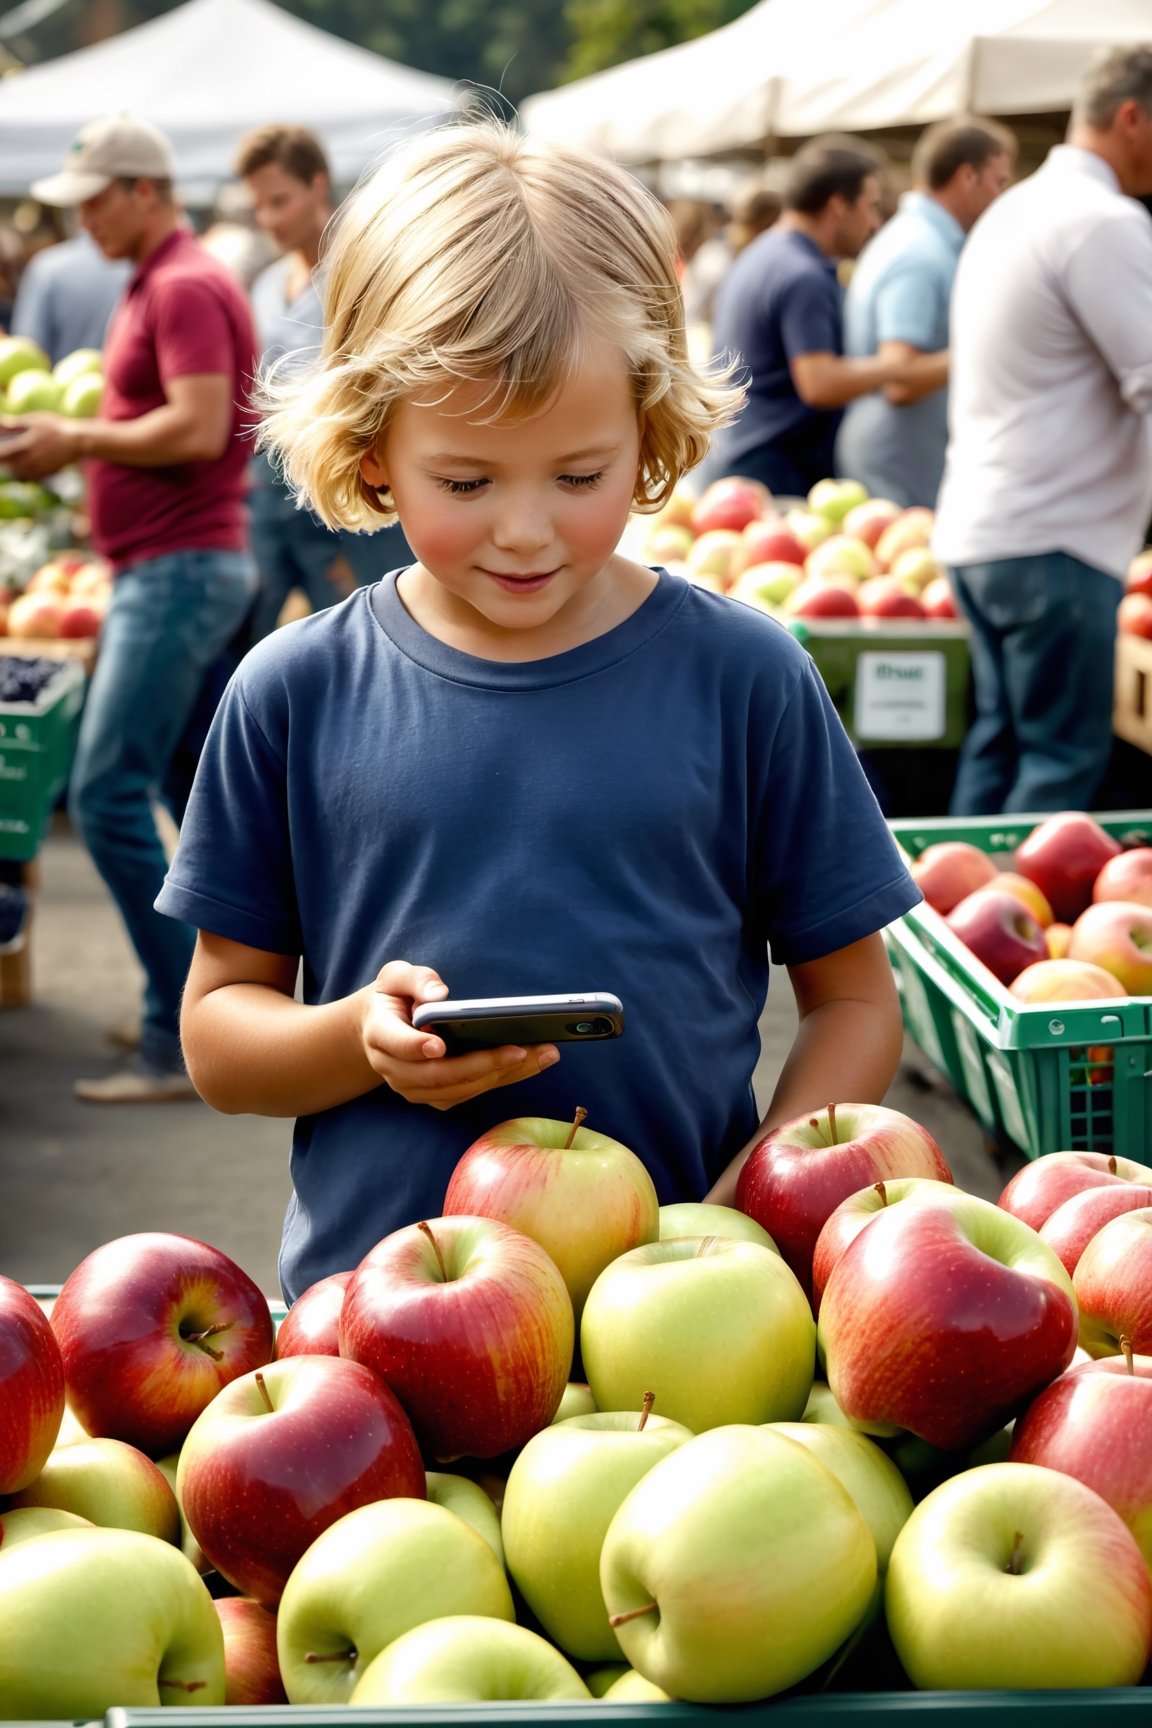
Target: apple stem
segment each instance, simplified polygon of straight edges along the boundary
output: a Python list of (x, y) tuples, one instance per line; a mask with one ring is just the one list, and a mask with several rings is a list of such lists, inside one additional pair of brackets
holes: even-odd
[(1128, 1375), (1134, 1375), (1133, 1351), (1130, 1338), (1126, 1335), (1121, 1335), (1119, 1342), (1120, 1348), (1125, 1360)]
[(577, 1107), (573, 1123), (567, 1139), (562, 1148), (566, 1150), (572, 1147), (577, 1131), (587, 1117), (587, 1110), (582, 1107)]
[(836, 1106), (830, 1103), (827, 1108), (828, 1123), (830, 1139), (830, 1144), (837, 1144), (836, 1123)]
[(432, 1244), (440, 1270), (442, 1278), (445, 1283), (449, 1281), (446, 1266), (436, 1237), (427, 1221), (420, 1221), (417, 1227), (427, 1238)]
[(649, 1390), (644, 1393), (640, 1418), (637, 1431), (643, 1431), (652, 1409), (655, 1399), (655, 1394)]
[(658, 1604), (652, 1601), (634, 1609), (609, 1616), (609, 1623), (613, 1628), (630, 1621), (658, 1611)]
[(1014, 1532), (1013, 1547), (1006, 1569), (1008, 1575), (1019, 1575), (1021, 1570), (1023, 1536), (1022, 1532)]
[(201, 1331), (182, 1334), (184, 1341), (194, 1344), (206, 1354), (216, 1361), (223, 1360), (223, 1352), (212, 1348), (206, 1340), (219, 1335), (231, 1329), (233, 1322), (218, 1322)]
[(879, 1198), (882, 1205), (887, 1207), (888, 1201), (885, 1183), (882, 1180), (875, 1183), (873, 1187)]
[(275, 1413), (275, 1407), (268, 1392), (263, 1374), (258, 1369), (254, 1376), (255, 1382), (268, 1412)]
[(159, 1676), (157, 1682), (158, 1686), (176, 1689), (191, 1693), (204, 1688), (206, 1684), (205, 1680), (182, 1681)]
[(312, 1664), (327, 1662), (336, 1662), (355, 1661), (357, 1657), (357, 1649), (353, 1647), (346, 1650), (323, 1653), (307, 1652), (304, 1658), (305, 1662)]
[(1115, 1155), (1109, 1155), (1108, 1162), (1108, 1169), (1111, 1174), (1117, 1174), (1117, 1163)]

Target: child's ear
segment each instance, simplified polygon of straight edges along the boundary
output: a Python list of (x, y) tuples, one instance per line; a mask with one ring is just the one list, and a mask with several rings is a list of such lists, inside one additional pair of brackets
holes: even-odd
[(360, 475), (367, 485), (374, 490), (386, 489), (388, 484), (385, 472), (382, 464), (374, 449), (367, 451), (360, 459), (359, 466)]

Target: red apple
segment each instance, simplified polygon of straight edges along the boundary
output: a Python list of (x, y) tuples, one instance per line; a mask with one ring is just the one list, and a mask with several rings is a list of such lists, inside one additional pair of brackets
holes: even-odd
[(925, 615), (930, 618), (944, 620), (955, 619), (959, 616), (954, 593), (949, 578), (945, 575), (940, 575), (931, 579), (921, 591), (919, 596)]
[(565, 1389), (572, 1362), (574, 1334), (573, 1306), (561, 1273), (544, 1249), (521, 1232), (492, 1219), (458, 1216), (425, 1221), (390, 1233), (359, 1264), (346, 1292), (339, 1328), (341, 1354), (375, 1368), (401, 1399), (428, 1458), (441, 1462), (465, 1455), (487, 1458), (515, 1449), (552, 1420)]
[(176, 1489), (189, 1529), (212, 1566), (237, 1589), (267, 1606), (276, 1605), (295, 1563), (318, 1536), (344, 1514), (373, 1501), (396, 1497), (423, 1499), (426, 1493), (424, 1467), (412, 1425), (394, 1394), (373, 1370), (358, 1362), (325, 1355), (295, 1357), (257, 1369), (226, 1386), (196, 1420), (180, 1451)]
[(1120, 845), (1087, 813), (1071, 811), (1056, 814), (1041, 821), (1015, 851), (1015, 870), (1035, 882), (1045, 895), (1058, 921), (1072, 923), (1089, 904), (1097, 875), (1107, 861), (1121, 851)]
[(737, 476), (729, 476), (717, 480), (705, 488), (693, 509), (691, 525), (697, 536), (718, 528), (741, 532), (751, 521), (765, 514), (772, 504), (771, 494), (766, 486), (754, 480)]
[(944, 916), (962, 900), (977, 889), (990, 883), (997, 875), (996, 866), (986, 852), (970, 841), (944, 841), (928, 845), (911, 863), (910, 874), (929, 905)]
[(1114, 1155), (1091, 1151), (1059, 1151), (1043, 1155), (1031, 1161), (1012, 1177), (1001, 1192), (997, 1204), (1038, 1231), (1048, 1218), (1072, 1196), (1094, 1188), (1134, 1184), (1152, 1184), (1152, 1167)]
[(1004, 1211), (971, 1195), (958, 1195), (945, 1205), (926, 1200), (881, 1210), (846, 1248), (832, 1270), (820, 1304), (819, 1339), (830, 1388), (841, 1409), (858, 1425), (904, 1428), (941, 1449), (955, 1451), (975, 1446), (1000, 1429), (1070, 1363), (1077, 1344), (1077, 1321), (1071, 1281), (1052, 1250), (1027, 1226)]
[(946, 917), (949, 928), (1002, 984), (1007, 985), (1033, 962), (1047, 959), (1047, 946), (1042, 927), (1017, 896), (999, 889), (993, 884), (977, 890), (958, 903)]
[(800, 617), (859, 617), (859, 607), (854, 590), (844, 582), (808, 576), (794, 591), (787, 601), (787, 611), (792, 615)]
[(322, 1354), (338, 1356), (338, 1322), (346, 1288), (352, 1277), (352, 1271), (344, 1271), (322, 1278), (305, 1290), (290, 1307), (276, 1334), (275, 1357), (280, 1360), (290, 1356)]
[(903, 551), (913, 548), (930, 546), (934, 520), (933, 511), (922, 507), (909, 507), (901, 512), (897, 519), (880, 535), (875, 548), (881, 570), (888, 570)]
[(1152, 1187), (1134, 1183), (1121, 1182), (1093, 1186), (1066, 1199), (1046, 1219), (1038, 1233), (1055, 1251), (1071, 1276), (1084, 1250), (1095, 1234), (1111, 1219), (1129, 1212), (1152, 1206)]
[(446, 1190), (443, 1213), (490, 1217), (521, 1231), (542, 1246), (559, 1268), (571, 1298), (577, 1329), (588, 1291), (606, 1265), (628, 1250), (659, 1240), (659, 1201), (651, 1176), (637, 1155), (614, 1139), (581, 1126), (586, 1113), (580, 1109), (574, 1123), (541, 1118), (517, 1118), (497, 1125), (475, 1140), (456, 1165)]
[(1118, 631), (1122, 634), (1152, 639), (1152, 591), (1140, 589), (1131, 591), (1123, 595), (1117, 608), (1116, 622)]
[(1069, 958), (1049, 958), (1030, 963), (1009, 985), (1010, 992), (1024, 1002), (1031, 1004), (1067, 1001), (1123, 998), (1127, 993), (1117, 979), (1098, 965)]
[(115, 1239), (94, 1250), (71, 1272), (53, 1306), (50, 1321), (62, 1350), (69, 1405), (88, 1434), (124, 1439), (155, 1458), (177, 1449), (197, 1416), (225, 1384), (272, 1359), (273, 1325), (268, 1303), (253, 1281), (224, 1253), (195, 1239), (161, 1232), (144, 1232)]
[(1069, 947), (1069, 958), (1089, 962), (1113, 974), (1128, 994), (1139, 996), (1152, 994), (1152, 906), (1121, 901), (1102, 901), (1089, 906), (1074, 922)]
[(1146, 548), (1133, 558), (1127, 569), (1125, 580), (1125, 589), (1127, 593), (1139, 592), (1152, 593), (1152, 548)]
[(64, 1369), (58, 1342), (41, 1305), (22, 1285), (0, 1275), (0, 1496), (25, 1488), (38, 1477), (56, 1443), (65, 1409)]
[(844, 517), (842, 527), (845, 533), (862, 541), (871, 548), (875, 548), (883, 532), (901, 516), (902, 507), (889, 499), (872, 498), (853, 507)]
[(224, 1641), (226, 1705), (246, 1707), (287, 1704), (277, 1653), (277, 1623), (276, 1614), (249, 1597), (231, 1596), (214, 1599), (214, 1606), (220, 1620)]
[(1152, 847), (1140, 846), (1122, 851), (1104, 864), (1096, 878), (1092, 894), (1093, 902), (1121, 901), (1152, 906)]
[(737, 574), (756, 564), (781, 562), (802, 567), (808, 552), (780, 517), (770, 516), (750, 522), (742, 532), (742, 546), (736, 556)]
[(861, 616), (922, 619), (926, 616), (920, 599), (901, 585), (898, 579), (891, 575), (878, 575), (862, 582), (857, 595)]
[(1120, 1353), (1124, 1338), (1137, 1354), (1152, 1353), (1152, 1207), (1126, 1212), (1102, 1225), (1082, 1252), (1072, 1280), (1080, 1311), (1080, 1343), (1093, 1358)]
[(848, 1245), (879, 1212), (895, 1205), (914, 1202), (927, 1198), (947, 1202), (963, 1191), (936, 1178), (914, 1177), (899, 1177), (877, 1182), (850, 1195), (836, 1206), (819, 1232), (812, 1257), (812, 1290), (814, 1310), (818, 1313), (820, 1301), (834, 1266)]
[(99, 635), (107, 609), (107, 602), (94, 596), (79, 594), (68, 594), (62, 603), (59, 621), (59, 636), (63, 639), (89, 639)]
[(739, 1174), (736, 1207), (760, 1223), (808, 1294), (812, 1288), (812, 1259), (818, 1235), (834, 1209), (847, 1197), (879, 1181), (901, 1176), (923, 1176), (951, 1184), (951, 1173), (933, 1137), (910, 1117), (878, 1105), (842, 1103), (815, 1115), (803, 1114), (773, 1130), (752, 1149)]
[(1053, 923), (1052, 909), (1045, 896), (1035, 883), (1015, 871), (1000, 871), (996, 878), (996, 886), (1017, 896), (1045, 929)]

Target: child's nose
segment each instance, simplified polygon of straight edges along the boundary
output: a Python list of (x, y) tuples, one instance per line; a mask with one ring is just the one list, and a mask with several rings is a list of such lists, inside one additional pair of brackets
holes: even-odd
[(505, 508), (501, 511), (494, 530), (495, 543), (503, 549), (521, 554), (547, 546), (553, 537), (550, 516), (542, 501), (534, 498), (523, 496), (516, 499), (509, 499)]

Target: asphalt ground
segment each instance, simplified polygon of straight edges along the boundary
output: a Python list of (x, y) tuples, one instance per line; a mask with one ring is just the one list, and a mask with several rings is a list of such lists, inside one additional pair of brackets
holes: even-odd
[[(30, 930), (32, 993), (27, 1005), (0, 1008), (0, 1272), (25, 1284), (60, 1284), (90, 1250), (117, 1236), (146, 1229), (179, 1232), (212, 1243), (234, 1258), (270, 1296), (279, 1295), (276, 1264), (281, 1221), (289, 1192), (290, 1125), (286, 1120), (220, 1116), (198, 1101), (151, 1105), (91, 1105), (73, 1099), (72, 1081), (112, 1070), (117, 1059), (107, 1033), (138, 1014), (140, 972), (117, 915), (81, 844), (59, 816), (39, 855), (40, 877)], [(904, 1062), (885, 1102), (922, 1122), (937, 1139), (961, 1187), (994, 1199), (1013, 1167), (994, 1162), (979, 1124), (949, 1086), (908, 1043)], [(761, 1025), (762, 1055), (756, 1074), (756, 1093), (764, 1103), (793, 1037), (795, 1012), (785, 973), (776, 975)]]

